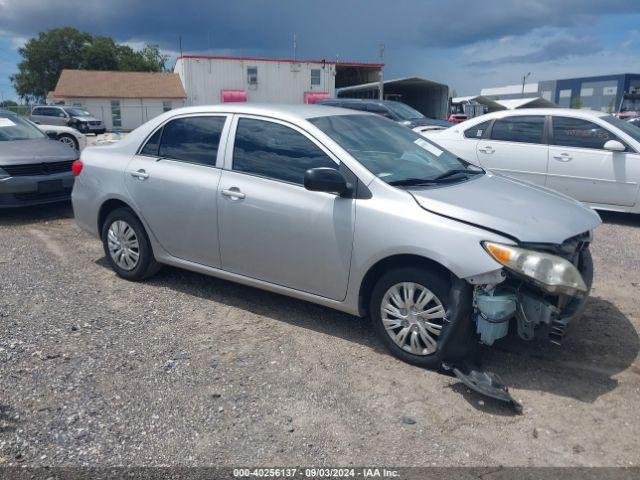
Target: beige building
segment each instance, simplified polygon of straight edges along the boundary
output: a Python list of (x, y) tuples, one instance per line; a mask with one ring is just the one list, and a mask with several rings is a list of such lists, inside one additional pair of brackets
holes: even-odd
[(83, 107), (89, 111), (97, 118), (102, 120), (108, 130), (131, 130), (162, 113), (185, 105), (186, 95), (179, 76), (175, 73), (63, 70), (55, 88), (47, 97), (49, 103)]

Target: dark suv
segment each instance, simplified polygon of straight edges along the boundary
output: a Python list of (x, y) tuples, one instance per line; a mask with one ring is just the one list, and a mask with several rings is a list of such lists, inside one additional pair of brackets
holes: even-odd
[(370, 112), (380, 115), (398, 122), (412, 129), (423, 127), (431, 130), (448, 128), (454, 124), (450, 122), (426, 117), (421, 113), (409, 106), (401, 102), (385, 100), (365, 99), (347, 99), (339, 98), (337, 99), (331, 99), (321, 100), (315, 103), (317, 104)]

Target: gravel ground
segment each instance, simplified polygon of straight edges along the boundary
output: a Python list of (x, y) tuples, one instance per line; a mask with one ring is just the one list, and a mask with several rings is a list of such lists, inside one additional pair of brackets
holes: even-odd
[(100, 243), (75, 227), (69, 204), (0, 212), (0, 369), (0, 465), (229, 465), (361, 465), (428, 466), (536, 465), (631, 466), (640, 463), (640, 366), (638, 362), (640, 313), (640, 217), (606, 214), (593, 246), (596, 270), (595, 287), (584, 318), (560, 349), (546, 342), (526, 343), (514, 338), (503, 341), (485, 355), (485, 366), (501, 375), (524, 406), (524, 414), (519, 416), (503, 405), (472, 393), (453, 378), (407, 365), (386, 354), (367, 321), (296, 300), (169, 267), (150, 280), (137, 285), (120, 279), (107, 267)]

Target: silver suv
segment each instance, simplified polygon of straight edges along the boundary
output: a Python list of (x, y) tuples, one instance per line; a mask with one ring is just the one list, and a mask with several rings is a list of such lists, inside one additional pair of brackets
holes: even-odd
[(94, 117), (88, 110), (80, 107), (62, 106), (34, 106), (31, 111), (30, 120), (37, 124), (46, 125), (55, 125), (72, 127), (83, 133), (94, 133), (98, 134), (105, 133), (106, 129), (104, 122)]
[(392, 354), (413, 364), (434, 367), (474, 340), (490, 345), (507, 334), (510, 323), (524, 340), (546, 331), (552, 341), (559, 342), (570, 319), (580, 313), (592, 283), (591, 231), (601, 223), (597, 214), (577, 202), (545, 188), (497, 175), (464, 161), (399, 124), (376, 115), (337, 108), (314, 106), (261, 106), (248, 104), (191, 107), (170, 111), (151, 120), (114, 145), (85, 149), (74, 171), (77, 175), (72, 197), (77, 224), (102, 240), (108, 261), (119, 277), (139, 281), (155, 273), (164, 263), (321, 304), (356, 315), (370, 315), (374, 327)]

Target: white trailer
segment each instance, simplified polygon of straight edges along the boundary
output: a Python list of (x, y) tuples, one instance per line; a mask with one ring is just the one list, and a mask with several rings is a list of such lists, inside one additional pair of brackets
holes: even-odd
[(183, 55), (177, 59), (174, 72), (178, 74), (186, 92), (188, 105), (216, 104), (225, 102), (244, 101), (264, 103), (313, 103), (320, 98), (335, 97), (336, 88), (380, 79), (382, 64), (282, 59), (269, 59), (261, 58)]

